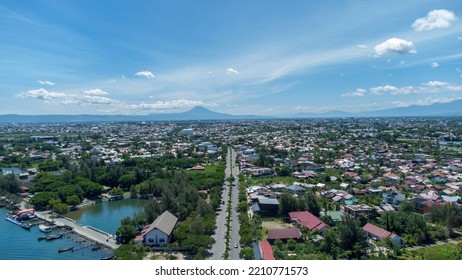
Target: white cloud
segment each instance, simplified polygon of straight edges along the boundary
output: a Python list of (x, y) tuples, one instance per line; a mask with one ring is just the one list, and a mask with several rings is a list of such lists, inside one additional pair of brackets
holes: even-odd
[(236, 69), (229, 67), (231, 68), (226, 69), (226, 73), (230, 75), (236, 75), (240, 74)]
[(39, 89), (30, 90), (25, 93), (18, 94), (17, 97), (22, 99), (26, 98), (30, 98), (44, 100), (50, 100), (58, 98), (62, 98), (66, 96), (66, 94), (64, 93), (47, 91), (46, 89), (41, 88)]
[(150, 71), (138, 71), (140, 72), (136, 72), (135, 75), (138, 76), (144, 77), (147, 78), (153, 78), (156, 76)]
[(56, 84), (50, 81), (44, 80), (38, 80), (37, 82), (42, 85), (48, 85), (52, 86)]
[(448, 83), (447, 82), (435, 81), (430, 81), (428, 82), (422, 85), (425, 85), (423, 86), (434, 87), (443, 87), (448, 86)]
[(355, 92), (343, 94), (342, 96), (345, 97), (361, 97), (365, 95), (366, 91), (365, 89), (359, 88), (355, 90)]
[(377, 55), (379, 56), (390, 53), (401, 54), (399, 55), (406, 54), (411, 54), (416, 53), (415, 47), (412, 42), (397, 38), (391, 38), (386, 41), (380, 44), (376, 45), (374, 49)]
[(442, 9), (437, 10), (433, 10), (428, 13), (426, 17), (420, 18), (414, 21), (412, 27), (415, 31), (419, 31), (430, 30), (440, 28), (448, 28), (451, 24), (451, 23), (457, 19), (456, 15), (451, 11), (446, 10)]
[(146, 110), (151, 111), (160, 110), (183, 109), (192, 108), (196, 106), (202, 106), (213, 107), (218, 104), (209, 104), (199, 100), (195, 100), (179, 99), (180, 100), (160, 101), (151, 103), (131, 104), (126, 106), (127, 109), (132, 110), (141, 110), (145, 111)]
[(372, 87), (367, 90), (359, 88), (355, 92), (351, 93), (342, 94), (343, 97), (354, 97), (363, 96), (369, 92), (369, 95), (378, 96), (384, 94), (397, 95), (420, 94), (432, 94), (439, 93), (458, 92), (462, 92), (462, 85), (453, 85), (446, 82), (436, 81), (430, 81), (419, 86), (408, 86), (398, 87), (391, 85)]
[(368, 49), (368, 46), (364, 44), (360, 44), (356, 46), (359, 48), (362, 49)]
[(396, 101), (392, 102), (393, 105), (397, 107), (406, 107), (414, 105), (418, 105), (420, 106), (427, 105), (431, 105), (435, 103), (447, 103), (458, 100), (462, 100), (462, 97), (425, 97), (427, 98), (420, 99), (416, 99), (409, 101)]
[(82, 106), (102, 104), (110, 104), (114, 102), (112, 99), (102, 96), (104, 91), (98, 89), (86, 91), (82, 94), (76, 94), (57, 92), (48, 91), (45, 89), (41, 88), (37, 89), (27, 91), (27, 92), (16, 95), (16, 97), (21, 99), (30, 98), (35, 99), (44, 100), (46, 104), (57, 105), (70, 105), (77, 104)]
[(100, 96), (103, 95), (107, 95), (109, 94), (105, 91), (97, 88), (98, 89), (93, 89), (84, 91), (84, 94), (87, 95), (96, 95)]
[(432, 62), (434, 63), (431, 63), (431, 67), (434, 68), (440, 67), (438, 66), (440, 65), (436, 62)]
[(370, 95), (380, 95), (387, 92), (395, 92), (399, 90), (398, 88), (394, 86), (387, 85), (385, 86), (381, 86), (370, 88), (369, 87)]
[(107, 104), (111, 104), (115, 102), (115, 101), (107, 97), (95, 95), (85, 95), (81, 97), (78, 97), (76, 100), (78, 104), (83, 105), (88, 105)]

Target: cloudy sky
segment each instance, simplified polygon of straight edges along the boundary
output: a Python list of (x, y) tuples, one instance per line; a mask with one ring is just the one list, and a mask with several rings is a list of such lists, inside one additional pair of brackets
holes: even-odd
[(303, 112), (323, 112), (331, 110), (358, 111), (447, 102), (462, 98), (462, 6), (459, 0), (363, 0), (288, 1), (264, 0), (207, 1), (164, 0), (154, 1), (70, 0), (16, 1), (0, 0), (0, 114), (142, 114), (184, 111), (199, 105), (221, 112), (235, 114), (284, 115)]

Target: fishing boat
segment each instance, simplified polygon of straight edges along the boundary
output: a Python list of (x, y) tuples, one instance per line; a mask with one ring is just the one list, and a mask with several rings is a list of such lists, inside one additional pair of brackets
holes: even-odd
[(30, 230), (31, 226), (31, 224), (26, 224), (20, 221), (19, 221), (12, 216), (6, 216), (5, 218), (6, 220), (11, 222), (19, 226), (20, 226), (25, 229)]
[(69, 247), (65, 248), (60, 248), (58, 251), (58, 253), (60, 253), (68, 251), (73, 251), (74, 247)]
[(31, 230), (29, 229), (33, 226), (29, 223), (23, 223), (22, 221), (21, 226), (21, 227), (27, 230)]
[(17, 225), (21, 226), (22, 222), (21, 222), (10, 216), (6, 216), (5, 218), (6, 220), (11, 222)]
[(63, 237), (63, 233), (58, 233), (54, 234), (50, 234), (46, 236), (46, 240), (49, 241), (61, 238)]
[(52, 227), (51, 226), (43, 225), (45, 224), (40, 224), (39, 227), (40, 231), (44, 232), (45, 233), (51, 232), (52, 231)]

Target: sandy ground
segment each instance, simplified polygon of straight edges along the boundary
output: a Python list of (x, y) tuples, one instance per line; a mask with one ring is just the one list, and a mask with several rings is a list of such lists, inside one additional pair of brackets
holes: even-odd
[(288, 223), (285, 223), (281, 221), (263, 221), (262, 223), (262, 227), (266, 229), (280, 229), (293, 227), (293, 225)]

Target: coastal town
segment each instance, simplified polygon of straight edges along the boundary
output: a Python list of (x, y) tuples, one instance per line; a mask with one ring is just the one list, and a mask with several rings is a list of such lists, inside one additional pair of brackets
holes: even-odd
[[(2, 171), (0, 178), (1, 206), (9, 209), (7, 218), (22, 226), (48, 225), (55, 232), (68, 231), (112, 251), (105, 259), (252, 259), (275, 260), (304, 259), (462, 259), (462, 120), (458, 118), (335, 118), (331, 119), (293, 119), (209, 121), (31, 123), (0, 123), (0, 164)], [(142, 199), (144, 208), (116, 221), (117, 231), (109, 232), (99, 229), (97, 224), (82, 224), (70, 217), (73, 212), (91, 208), (96, 205)]]

